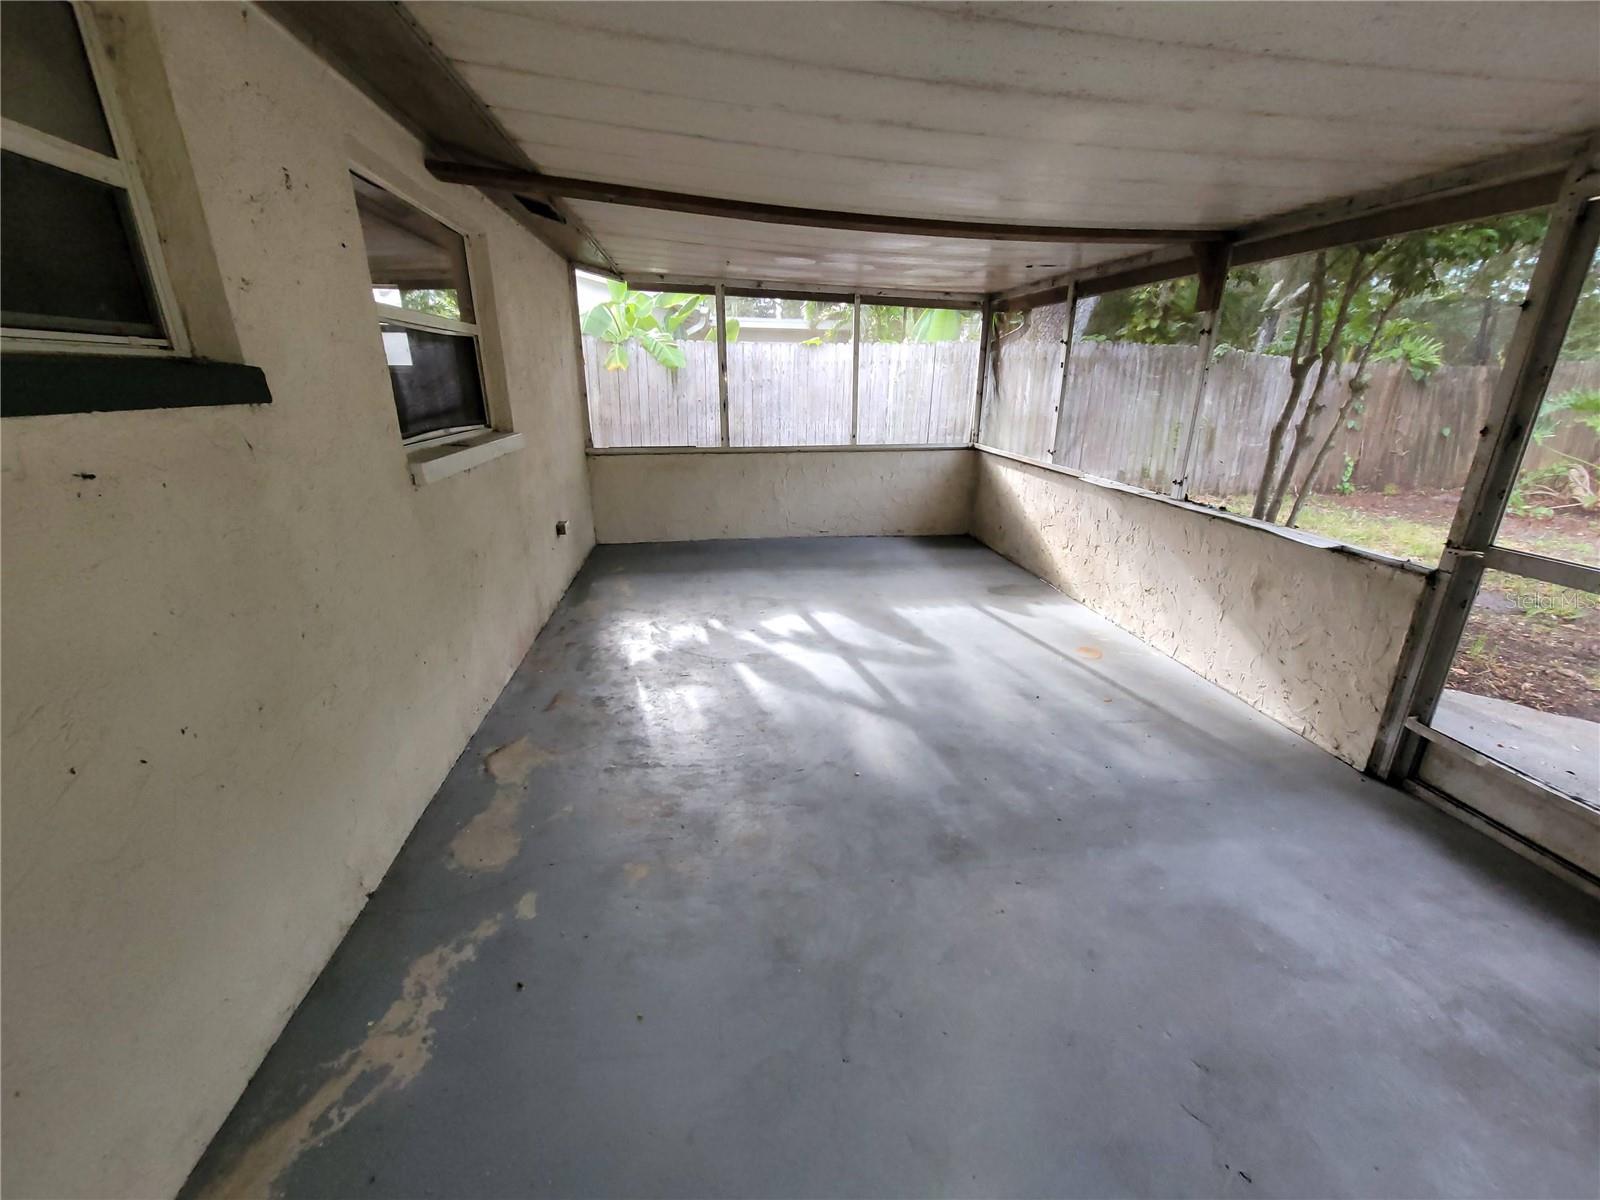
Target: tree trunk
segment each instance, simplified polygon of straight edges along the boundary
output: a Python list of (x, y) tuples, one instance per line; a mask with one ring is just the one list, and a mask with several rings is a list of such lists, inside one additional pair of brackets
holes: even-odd
[(1256, 519), (1263, 519), (1272, 483), (1275, 477), (1284, 437), (1302, 394), (1306, 376), (1315, 359), (1314, 354), (1302, 357), (1301, 352), (1306, 340), (1308, 317), (1311, 324), (1311, 347), (1314, 352), (1319, 341), (1326, 276), (1326, 255), (1319, 251), (1301, 308), (1294, 346), (1289, 357), (1290, 393), (1270, 432), (1265, 465), (1254, 498), (1251, 516)]
[(1479, 324), (1471, 355), (1471, 361), (1476, 365), (1486, 365), (1489, 361), (1492, 329), (1494, 325), (1495, 307), (1492, 297), (1485, 296), (1482, 302)]
[(1325, 408), (1320, 399), (1326, 384), (1328, 364), (1324, 359), (1319, 365), (1318, 372), (1300, 420), (1296, 426), (1289, 453), (1273, 488), (1263, 519), (1276, 523), (1289, 485), (1305, 447), (1307, 438), (1317, 419)]
[(1284, 525), (1291, 528), (1296, 526), (1299, 515), (1317, 477), (1325, 462), (1339, 429), (1343, 427), (1354, 404), (1367, 391), (1368, 381), (1353, 377), (1349, 386), (1349, 394), (1320, 445), (1304, 480), (1298, 490)]
[(1390, 300), (1374, 325), (1373, 332), (1359, 353), (1356, 368), (1349, 384), (1348, 394), (1337, 415), (1322, 441), (1305, 478), (1297, 492), (1285, 523), (1286, 527), (1294, 527), (1307, 497), (1325, 461), (1338, 432), (1345, 424), (1354, 405), (1366, 392), (1370, 383), (1366, 374), (1372, 352), (1385, 324), (1399, 302), (1397, 296)]
[(1313, 361), (1308, 359), (1303, 361), (1291, 361), (1289, 368), (1291, 383), (1289, 394), (1281, 411), (1270, 432), (1266, 460), (1254, 499), (1251, 516), (1256, 519), (1266, 519), (1267, 503), (1277, 471), (1284, 438), (1303, 393), (1304, 385)]
[(1363, 269), (1368, 263), (1367, 251), (1357, 251), (1328, 338), (1319, 355), (1317, 375), (1295, 434), (1288, 457), (1278, 478), (1267, 507), (1265, 519), (1276, 522), (1289, 486), (1317, 419), (1326, 407), (1321, 401), (1330, 369), (1338, 353), (1354, 294), (1364, 282)]

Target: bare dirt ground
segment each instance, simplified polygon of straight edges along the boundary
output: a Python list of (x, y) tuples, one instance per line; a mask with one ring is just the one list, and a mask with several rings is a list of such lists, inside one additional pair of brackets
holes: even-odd
[(1571, 621), (1541, 615), (1528, 616), (1519, 611), (1494, 611), (1482, 602), (1475, 607), (1448, 677), (1448, 686), (1462, 692), (1507, 700), (1536, 710), (1600, 722), (1600, 609), (1590, 608)]

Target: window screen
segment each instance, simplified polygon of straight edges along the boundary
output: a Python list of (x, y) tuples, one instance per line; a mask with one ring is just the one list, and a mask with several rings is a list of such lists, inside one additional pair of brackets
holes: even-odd
[(804, 300), (765, 296), (728, 296), (725, 301), (731, 334), (734, 320), (740, 325), (737, 340), (730, 338), (727, 350), (730, 445), (736, 446), (848, 445), (850, 441), (853, 380), (852, 305), (849, 301)]
[(966, 444), (971, 431), (977, 381), (981, 315), (952, 309), (923, 309), (862, 303), (858, 391), (858, 444)]
[(1197, 280), (1194, 276), (1078, 299), (1058, 441), (1062, 450), (1062, 464), (1092, 475), (1163, 492), (1170, 487), (1193, 402), (1200, 361), (1201, 322), (1195, 311)]
[(1019, 313), (998, 313), (994, 315), (993, 381), (982, 437), (987, 444), (1032, 458), (1049, 460), (1055, 413), (1059, 398), (1068, 305), (1062, 302)]
[[(1547, 224), (1544, 212), (1524, 212), (1424, 230), (1378, 241), (1238, 267), (1229, 272), (1190, 485), (1194, 497), (1391, 555), (1437, 562), (1490, 409), (1505, 350), (1527, 291)], [(1569, 369), (1555, 385), (1581, 393), (1600, 377)], [(1582, 457), (1581, 422), (1560, 447)]]
[[(700, 293), (663, 293), (634, 289), (625, 283), (578, 271), (575, 277), (592, 443), (597, 447), (717, 446), (720, 442), (720, 402), (714, 296)], [(730, 325), (730, 335), (737, 337), (736, 326)]]

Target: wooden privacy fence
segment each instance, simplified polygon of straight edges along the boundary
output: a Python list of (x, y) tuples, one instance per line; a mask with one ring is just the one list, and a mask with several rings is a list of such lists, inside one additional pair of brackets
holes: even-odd
[[(1462, 486), (1490, 403), (1499, 366), (1444, 366), (1418, 381), (1404, 364), (1384, 363), (1369, 371), (1369, 389), (1338, 431), (1313, 490), (1327, 493), (1340, 485), (1350, 458), (1350, 485), (1360, 490), (1448, 490)], [(1163, 491), (1176, 469), (1199, 361), (1197, 347), (1083, 341), (1072, 348), (1071, 369), (1062, 415), (1063, 465)], [(1214, 357), (1188, 486), (1194, 494), (1227, 495), (1253, 491), (1264, 468), (1269, 434), (1291, 390), (1286, 358), (1227, 350)], [(1046, 457), (1060, 380), (1059, 340), (1002, 344), (984, 437), (988, 443), (1035, 457)], [(1557, 450), (1594, 462), (1600, 458), (1600, 436), (1573, 422), (1529, 455), (1529, 467), (1563, 461)], [(1558, 364), (1548, 393), (1553, 396), (1577, 388), (1600, 389), (1600, 361)], [(1348, 370), (1325, 387), (1325, 409), (1302, 460), (1305, 469), (1348, 396)]]
[(984, 443), (1031, 457), (1049, 458), (1054, 412), (1060, 396), (1060, 372), (1066, 304), (1055, 304), (1031, 310), (1024, 325), (1003, 334), (996, 345), (980, 436)]
[[(851, 385), (855, 354), (850, 343), (807, 344), (736, 341), (727, 347), (730, 445), (741, 446), (848, 445), (851, 439)], [(708, 342), (685, 342), (686, 365), (672, 372), (634, 346), (625, 371), (604, 371), (605, 343), (585, 336), (583, 348), (592, 436), (595, 446), (714, 446), (719, 444), (717, 346)], [(917, 343), (861, 343), (858, 437), (860, 444), (966, 444), (970, 435), (977, 383), (978, 346), (969, 342)]]
[[(1176, 468), (1199, 361), (1198, 347), (1087, 341), (1074, 345), (1062, 422), (1064, 465), (1164, 492)], [(1441, 367), (1419, 382), (1402, 363), (1372, 368), (1367, 393), (1337, 435), (1314, 489), (1323, 493), (1339, 486), (1350, 458), (1350, 484), (1359, 490), (1444, 490), (1462, 486), (1490, 402), (1498, 367)], [(728, 346), (730, 444), (737, 446), (845, 445), (850, 443), (852, 345), (736, 342)], [(596, 446), (716, 446), (719, 436), (716, 346), (708, 342), (685, 343), (686, 366), (670, 372), (633, 346), (627, 371), (604, 371), (605, 344), (583, 338), (592, 437)], [(860, 348), (858, 441), (862, 444), (953, 444), (968, 440), (979, 364), (976, 343), (863, 343)], [(1214, 358), (1189, 480), (1192, 494), (1227, 495), (1253, 491), (1264, 467), (1268, 435), (1290, 391), (1287, 361), (1282, 357), (1226, 350)], [(1060, 386), (1060, 321), (1040, 309), (1031, 328), (1000, 343), (982, 440), (1031, 457), (1047, 458)], [(1600, 458), (1600, 438), (1579, 424), (1570, 426), (1530, 455), (1530, 467), (1560, 462), (1559, 450), (1593, 462)], [(1600, 361), (1558, 364), (1549, 393), (1600, 387)], [(1307, 465), (1348, 394), (1347, 374), (1326, 387), (1327, 409), (1302, 463)]]
[(638, 345), (630, 346), (628, 369), (608, 372), (603, 366), (608, 346), (594, 337), (581, 338), (592, 441), (596, 447), (656, 446), (717, 446), (720, 439), (718, 365), (716, 344), (705, 342), (685, 342), (686, 365), (673, 372), (655, 362)]

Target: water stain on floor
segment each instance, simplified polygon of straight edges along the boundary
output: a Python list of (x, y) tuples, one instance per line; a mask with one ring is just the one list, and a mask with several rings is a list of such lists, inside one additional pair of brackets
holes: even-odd
[(412, 1082), (432, 1057), (432, 1024), (447, 1002), (446, 984), (459, 967), (475, 958), (479, 945), (499, 930), (503, 917), (494, 915), (460, 937), (440, 945), (411, 961), (398, 995), (383, 1016), (373, 1023), (361, 1044), (319, 1068), (327, 1078), (293, 1113), (258, 1135), (234, 1163), (205, 1190), (206, 1197), (260, 1197), (274, 1194), (275, 1183), (304, 1152), (321, 1144), (379, 1098)]
[(452, 867), (471, 872), (498, 871), (510, 864), (521, 850), (522, 831), (517, 821), (526, 796), (525, 784), (533, 769), (554, 759), (554, 753), (533, 746), (525, 735), (488, 753), (484, 760), (485, 769), (498, 785), (490, 803), (463, 826), (450, 843), (449, 854)]

